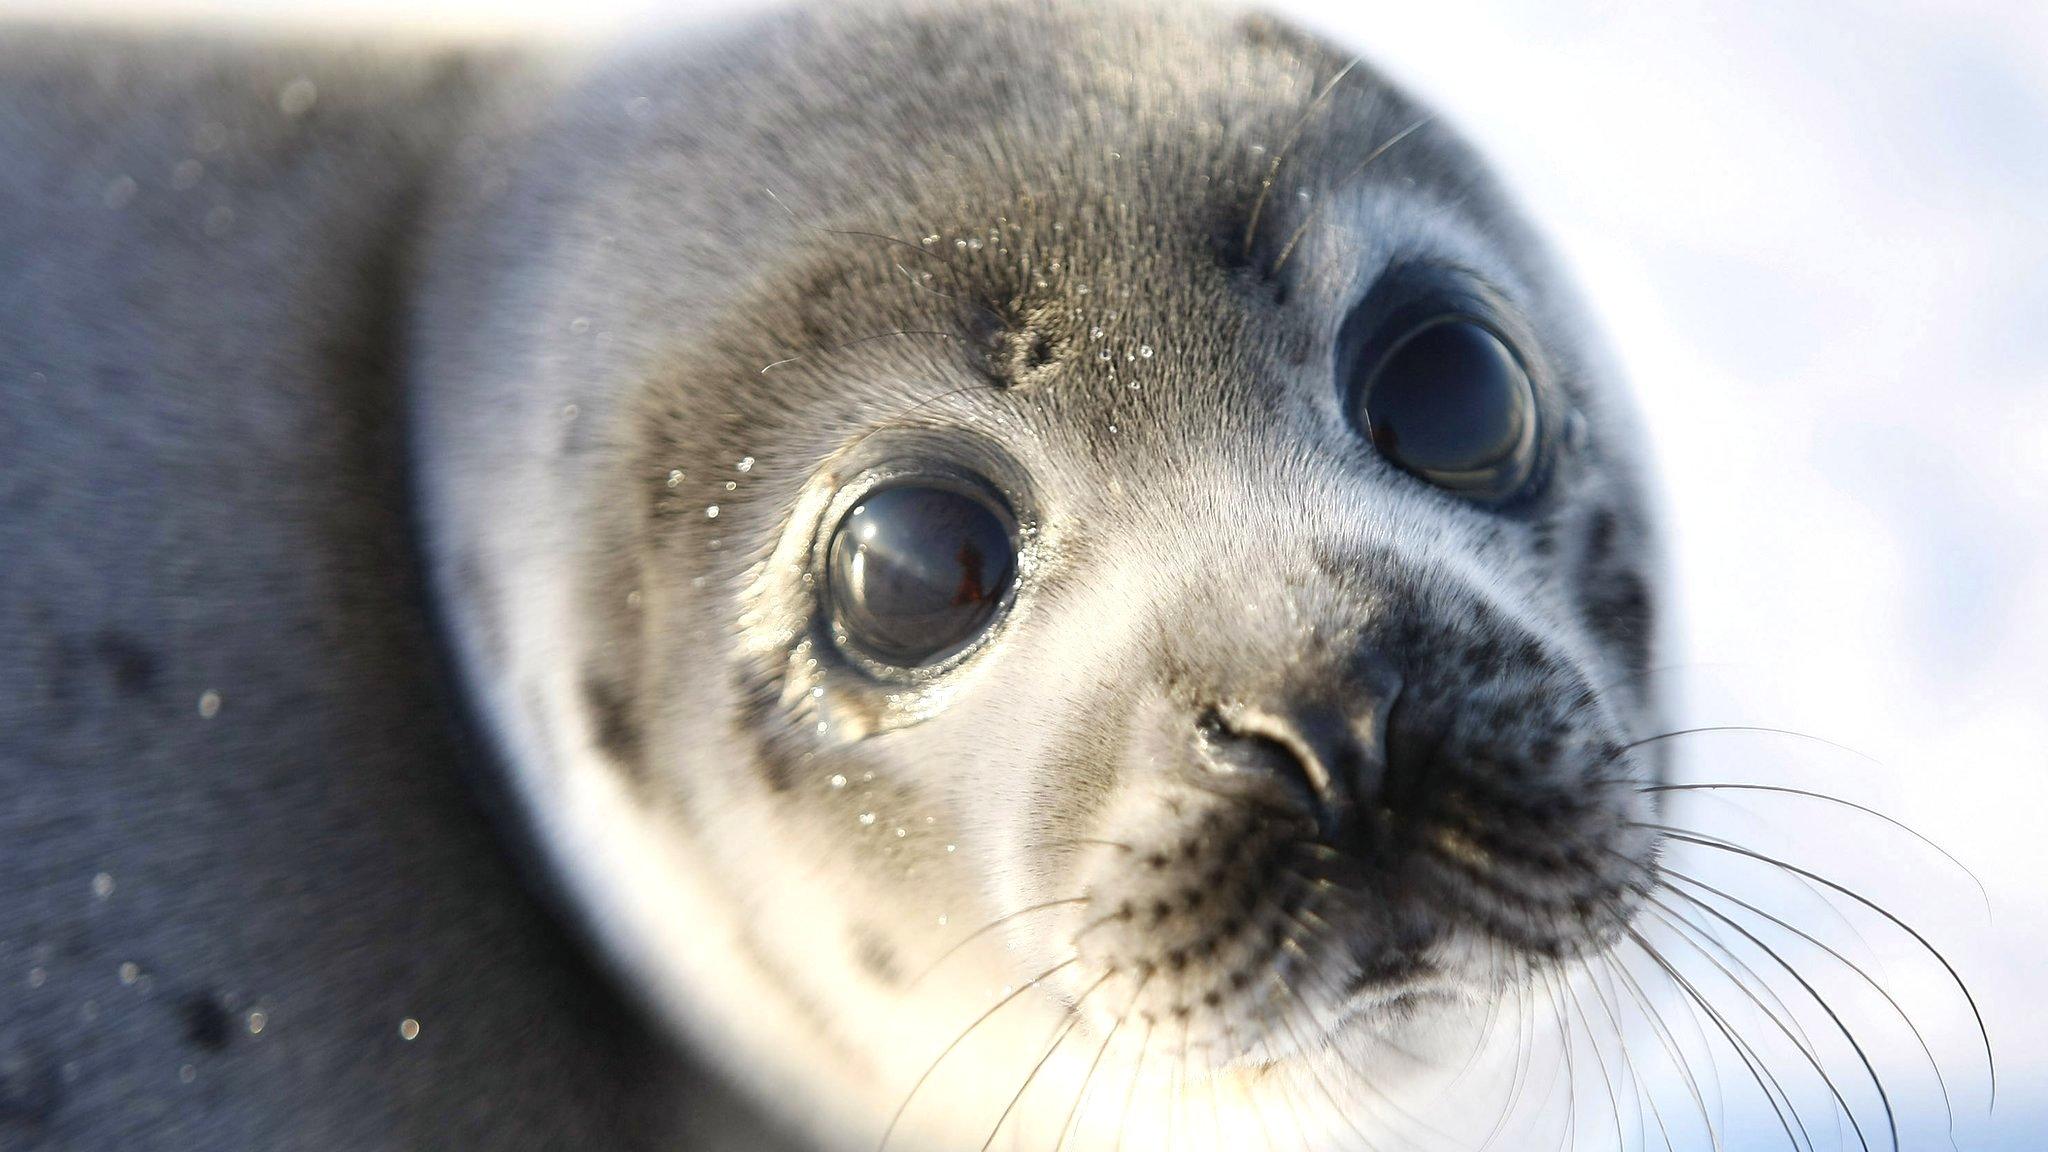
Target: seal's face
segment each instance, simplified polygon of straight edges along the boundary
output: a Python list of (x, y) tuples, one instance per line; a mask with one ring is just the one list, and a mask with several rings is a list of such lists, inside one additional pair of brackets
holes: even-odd
[[(993, 1004), (1034, 1023), (1021, 1047), (947, 1055), (1007, 1093), (1021, 1090), (1047, 1049), (1121, 1087), (1149, 1055), (1161, 1076), (1220, 1079), (1347, 1054), (1383, 1064), (1385, 1043), (1490, 1003), (1532, 972), (1600, 949), (1620, 934), (1652, 869), (1635, 788), (1645, 767), (1626, 746), (1645, 732), (1647, 605), (1640, 513), (1603, 436), (1584, 353), (1501, 234), (1497, 208), (1460, 181), (1453, 199), (1435, 181), (1463, 169), (1425, 129), (1347, 184), (1322, 183), (1381, 145), (1414, 117), (1398, 107), (1328, 125), (1284, 164), (1310, 195), (1270, 197), (1257, 224), (1258, 182), (1196, 179), (1258, 167), (1238, 138), (1188, 161), (1091, 156), (1086, 197), (1007, 190), (971, 218), (918, 217), (904, 241), (840, 237), (792, 293), (750, 313), (814, 318), (807, 335), (735, 323), (721, 356), (746, 368), (718, 391), (749, 401), (729, 426), (672, 428), (641, 472), (676, 540), (674, 565), (731, 595), (690, 598), (689, 614), (710, 611), (734, 709), (680, 718), (678, 748), (729, 743), (744, 760), (729, 802), (801, 831), (735, 877), (767, 909), (792, 902), (768, 877), (837, 897), (789, 928), (847, 959), (809, 992), (828, 1014), (872, 995), (849, 1043), (910, 1048), (921, 1066)], [(941, 1144), (985, 1135), (1000, 1113), (958, 1104), (958, 1087), (909, 1103), (906, 1124), (936, 1114)], [(1041, 1086), (1008, 1123), (1036, 1133), (1076, 1095)], [(901, 1070), (878, 1074), (874, 1099), (894, 1105), (911, 1086)], [(1278, 244), (1305, 227), (1315, 235), (1281, 265)], [(692, 644), (676, 674), (708, 665)], [(763, 950), (802, 956), (795, 934)], [(1319, 211), (1350, 223), (1316, 233)]]
[[(1651, 714), (1649, 550), (1625, 414), (1558, 285), (1504, 201), (1457, 142), (1363, 70), (1258, 23), (1222, 28), (1143, 24), (1133, 76), (1019, 58), (1033, 97), (1020, 109), (963, 77), (904, 123), (849, 96), (815, 119), (809, 174), (735, 232), (773, 232), (722, 308), (675, 341), (646, 338), (620, 418), (631, 462), (603, 469), (612, 507), (630, 510), (590, 596), (634, 612), (579, 673), (595, 742), (642, 806), (632, 820), (694, 850), (692, 875), (735, 926), (703, 937), (768, 992), (757, 1006), (697, 986), (692, 1012), (739, 1036), (751, 1010), (798, 1019), (802, 1042), (765, 1044), (766, 1083), (825, 1083), (826, 1130), (870, 1145), (897, 1112), (896, 1141), (973, 1148), (1000, 1125), (1028, 1140), (1170, 1142), (1174, 1101), (1205, 1097), (1222, 1129), (1291, 1114), (1305, 1142), (1342, 1144), (1419, 1039), (1461, 1034), (1519, 985), (1604, 948), (1623, 932), (1655, 866), (1639, 800)], [(645, 279), (662, 243), (687, 267), (693, 238), (646, 231), (621, 238), (569, 278), (584, 286)], [(916, 50), (931, 58), (1052, 33), (1014, 12), (990, 26), (937, 23)], [(833, 167), (838, 132), (893, 157), (850, 175)], [(877, 47), (862, 75), (914, 71)], [(665, 946), (703, 972), (685, 923)], [(691, 168), (754, 162), (752, 145)]]

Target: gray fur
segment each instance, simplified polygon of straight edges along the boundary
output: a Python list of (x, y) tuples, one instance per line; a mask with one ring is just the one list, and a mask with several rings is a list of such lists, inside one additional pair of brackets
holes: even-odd
[[(0, 1092), (0, 1146), (11, 1149), (498, 1148), (753, 1146), (759, 1126), (648, 1029), (568, 946), (493, 838), (460, 769), (470, 744), (456, 723), (413, 548), (404, 438), (404, 316), (413, 292), (408, 260), (435, 162), (515, 61), (476, 53), (11, 31), (0, 37), (0, 451)], [(301, 77), (316, 84), (316, 102), (296, 118), (280, 111), (280, 93)], [(190, 188), (177, 175), (188, 161), (204, 167)]]
[[(917, 1069), (1001, 987), (1082, 953), (1002, 1026), (1036, 1039), (1078, 999), (1091, 1052), (1119, 1019), (1174, 1020), (1217, 1052), (1189, 1066), (1219, 1079), (1298, 1054), (1299, 1038), (1266, 1034), (1240, 976), (1276, 964), (1284, 828), (1199, 786), (1204, 708), (1252, 729), (1278, 708), (1315, 707), (1358, 723), (1381, 677), (1433, 704), (1430, 795), (1481, 805), (1482, 846), (1429, 803), (1395, 814), (1425, 845), (1315, 906), (1328, 938), (1301, 937), (1311, 1016), (1358, 1015), (1341, 1040), (1372, 1061), (1416, 1022), (1341, 996), (1428, 974), (1450, 1010), (1607, 942), (1654, 865), (1627, 800), (1592, 779), (1655, 771), (1618, 748), (1650, 725), (1653, 551), (1627, 411), (1565, 289), (1505, 199), (1454, 136), (1347, 57), (1260, 17), (1019, 5), (862, 15), (809, 10), (599, 58), (44, 36), (9, 40), (0, 169), (0, 361), (6, 664), (0, 713), (0, 975), (43, 973), (0, 994), (0, 1132), (42, 1147), (763, 1147), (759, 1124), (597, 989), (491, 843), (460, 771), (459, 713), (474, 710), (504, 822), (633, 996), (776, 1114), (831, 1146), (871, 1147)], [(1499, 295), (1537, 352), (1553, 479), (1538, 507), (1504, 517), (1425, 491), (1372, 456), (1339, 416), (1329, 351), (1346, 314), (1390, 272), (1419, 262), (1463, 269)], [(884, 686), (835, 655), (805, 578), (821, 524), (870, 467), (933, 452), (968, 460), (1002, 487), (1028, 536), (1017, 602), (987, 643), (941, 675)], [(1030, 1063), (982, 1050), (954, 1089), (963, 1117), (911, 1110), (903, 1145), (973, 1147), (991, 1122), (973, 1092), (1009, 1093)], [(948, 950), (996, 916), (1081, 892), (1090, 903), (1006, 924), (954, 960)], [(1012, 1122), (1047, 1144), (1077, 1093), (1048, 1092)], [(1485, 979), (1451, 955), (1474, 936), (1521, 957)]]

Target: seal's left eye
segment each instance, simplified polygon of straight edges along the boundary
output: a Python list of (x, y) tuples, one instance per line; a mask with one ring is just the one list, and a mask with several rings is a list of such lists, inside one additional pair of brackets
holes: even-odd
[(907, 483), (870, 492), (849, 510), (834, 530), (827, 557), (828, 594), (836, 637), (860, 654), (887, 665), (911, 669), (936, 663), (966, 647), (990, 625), (1007, 598), (1016, 570), (1016, 548), (1011, 517), (991, 500), (947, 486)]
[(1531, 382), (1515, 352), (1490, 327), (1461, 315), (1436, 317), (1397, 335), (1384, 352), (1361, 365), (1364, 373), (1352, 387), (1353, 420), (1380, 453), (1397, 466), (1443, 489), (1481, 501), (1507, 501), (1524, 490), (1536, 459), (1537, 406)]

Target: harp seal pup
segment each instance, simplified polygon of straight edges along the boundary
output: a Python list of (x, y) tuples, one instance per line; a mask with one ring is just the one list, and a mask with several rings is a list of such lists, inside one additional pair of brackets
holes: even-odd
[[(824, 1148), (1428, 1146), (1422, 1092), (1535, 982), (1620, 937), (1657, 867), (1640, 794), (1653, 751), (1657, 553), (1628, 403), (1569, 291), (1504, 193), (1456, 136), (1350, 55), (1258, 14), (1054, 3), (792, 11), (618, 51), (391, 50), (59, 36), (7, 48), (0, 262), (16, 302), (0, 329), (5, 415), (6, 672), (1, 960), (40, 977), (7, 993), (0, 1128), (36, 1147), (765, 1147), (772, 1131)], [(535, 888), (628, 990), (617, 1005), (560, 944)], [(479, 825), (495, 811), (524, 868), (504, 864)], [(688, 1040), (680, 1058), (639, 1026), (647, 1015)]]

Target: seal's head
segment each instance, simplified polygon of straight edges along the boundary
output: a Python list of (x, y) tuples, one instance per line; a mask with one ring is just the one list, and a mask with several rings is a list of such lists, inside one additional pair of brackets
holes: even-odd
[(1497, 186), (1450, 132), (1351, 59), (1263, 20), (1059, 7), (779, 18), (712, 46), (615, 62), (523, 113), (459, 172), (463, 201), (443, 219), (423, 329), (428, 509), (464, 661), (549, 860), (626, 973), (772, 1101), (844, 1145), (968, 1147), (1007, 1132), (1035, 1147), (1175, 1144), (1192, 1107), (1225, 1147), (1259, 1130), (1303, 1146), (1366, 1146), (1403, 1074), (1527, 982), (1604, 949), (1624, 931), (1655, 866), (1640, 803), (1651, 714), (1652, 555), (1626, 408), (1558, 280)]

